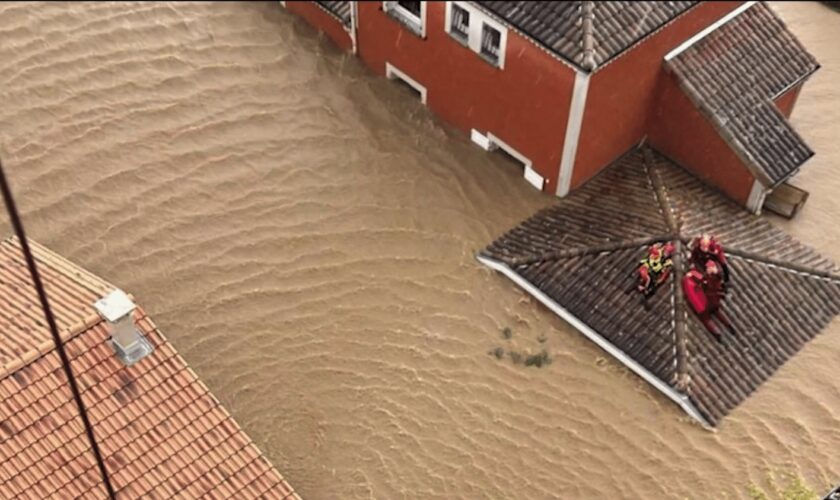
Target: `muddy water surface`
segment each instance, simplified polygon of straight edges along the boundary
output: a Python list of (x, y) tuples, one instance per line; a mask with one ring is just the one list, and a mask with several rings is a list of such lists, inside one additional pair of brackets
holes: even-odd
[[(198, 4), (0, 4), (0, 146), (33, 237), (133, 293), (203, 379), (305, 498), (743, 498), (749, 482), (763, 482), (767, 468), (792, 469), (818, 488), (840, 480), (840, 383), (836, 379), (840, 332), (838, 321), (711, 433), (695, 426), (675, 407), (505, 280), (475, 263), (473, 252), (551, 200), (522, 183), (520, 170), (506, 158), (484, 153), (434, 119), (407, 91), (370, 74), (353, 57), (340, 53), (301, 21), (272, 3)], [(840, 140), (840, 15), (818, 4), (775, 5), (824, 66), (806, 86), (792, 121), (818, 153), (796, 181), (813, 195), (798, 218), (786, 228), (840, 262)], [(534, 354), (546, 349), (553, 361), (540, 369), (513, 363), (508, 353)], [(489, 352), (502, 346), (502, 360)]]

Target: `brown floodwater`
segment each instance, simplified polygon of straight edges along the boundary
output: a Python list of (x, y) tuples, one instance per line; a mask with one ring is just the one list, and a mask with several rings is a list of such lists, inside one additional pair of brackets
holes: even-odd
[[(503, 156), (485, 153), (435, 119), (408, 91), (371, 74), (354, 57), (339, 52), (307, 25), (272, 2), (200, 4), (0, 4), (0, 147), (32, 237), (134, 294), (202, 378), (303, 496), (310, 499), (357, 498), (745, 498), (749, 482), (764, 483), (768, 470), (791, 470), (819, 489), (840, 480), (840, 323), (836, 321), (711, 433), (692, 423), (680, 410), (506, 280), (476, 263), (473, 252), (553, 199), (526, 186), (518, 166)], [(796, 236), (840, 262), (840, 15), (819, 4), (775, 5), (823, 66), (805, 87), (792, 121), (817, 153), (795, 182), (813, 194), (795, 221), (781, 223)], [(539, 369), (488, 354), (498, 347), (528, 355), (547, 350), (553, 362)]]

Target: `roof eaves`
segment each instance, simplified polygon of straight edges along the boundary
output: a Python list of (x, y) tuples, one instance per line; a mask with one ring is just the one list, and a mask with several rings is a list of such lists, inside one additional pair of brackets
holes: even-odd
[(786, 93), (790, 90), (802, 84), (810, 78), (815, 72), (821, 68), (821, 64), (816, 63), (814, 67), (781, 90), (775, 95), (770, 98), (774, 101)]
[(346, 27), (349, 23), (349, 19), (345, 20), (337, 13), (327, 7), (320, 2), (315, 0), (314, 4), (329, 15), (339, 21), (342, 25)]
[[(666, 63), (670, 61), (719, 28), (744, 12), (748, 10), (758, 3), (757, 1), (750, 1), (741, 5), (702, 30), (678, 46), (663, 57)], [(687, 8), (686, 12), (692, 10)]]
[(696, 2), (695, 4), (686, 9), (675, 17), (671, 18), (623, 50), (604, 61), (592, 71), (596, 73), (615, 61), (627, 54), (640, 45), (659, 33), (664, 29), (698, 7), (703, 2)]
[(534, 297), (554, 313), (566, 321), (573, 327), (623, 364), (656, 388), (679, 406), (690, 416), (696, 420), (706, 429), (713, 429), (713, 424), (696, 407), (690, 396), (664, 381), (616, 346), (572, 313), (527, 280), (506, 264), (489, 256), (481, 254), (476, 255), (477, 260), (488, 267), (501, 273)]
[(583, 66), (568, 58), (539, 40), (528, 34), (519, 27), (513, 24), (508, 20), (480, 4), (479, 2), (472, 1), (467, 3), (481, 11), (487, 15), (515, 32), (555, 59), (574, 70), (579, 72), (590, 73)]

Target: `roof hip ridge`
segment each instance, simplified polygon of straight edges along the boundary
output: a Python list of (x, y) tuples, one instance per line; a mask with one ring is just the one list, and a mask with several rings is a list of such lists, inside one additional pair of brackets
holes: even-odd
[(775, 267), (781, 268), (790, 272), (794, 272), (802, 274), (807, 274), (814, 278), (827, 280), (840, 285), (840, 275), (830, 270), (821, 270), (805, 265), (787, 262), (762, 255), (746, 250), (740, 250), (737, 248), (726, 248), (725, 253), (744, 259)]
[[(53, 339), (51, 338), (40, 343), (31, 349), (22, 353), (16, 357), (0, 367), (0, 380), (4, 379), (46, 355), (55, 350), (55, 345)], [(103, 320), (97, 313), (91, 313), (81, 319), (69, 327), (59, 332), (60, 338), (63, 344), (72, 339), (103, 321)]]
[(595, 60), (594, 37), (594, 15), (595, 1), (582, 1), (582, 33), (583, 57), (581, 65), (583, 69), (590, 71), (594, 70), (597, 64)]

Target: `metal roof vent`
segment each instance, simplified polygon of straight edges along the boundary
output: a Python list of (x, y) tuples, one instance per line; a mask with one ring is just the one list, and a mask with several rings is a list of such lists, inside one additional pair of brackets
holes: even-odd
[(117, 355), (125, 365), (129, 366), (141, 360), (153, 352), (153, 347), (135, 326), (132, 316), (136, 306), (129, 296), (121, 290), (116, 289), (95, 303), (94, 306), (98, 313), (107, 321), (112, 334), (110, 342)]

